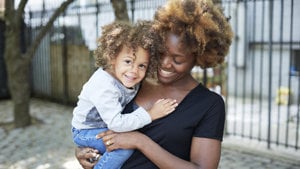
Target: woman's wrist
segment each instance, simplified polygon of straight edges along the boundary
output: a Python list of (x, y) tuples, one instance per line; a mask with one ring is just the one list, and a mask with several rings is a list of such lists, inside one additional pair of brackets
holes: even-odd
[(138, 136), (136, 140), (136, 144), (134, 145), (136, 145), (136, 149), (140, 150), (146, 145), (149, 140), (149, 139), (150, 138), (145, 135), (141, 133), (138, 133)]

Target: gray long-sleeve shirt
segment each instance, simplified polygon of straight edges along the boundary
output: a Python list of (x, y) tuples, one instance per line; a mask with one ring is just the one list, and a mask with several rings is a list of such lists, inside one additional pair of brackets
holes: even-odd
[(149, 114), (141, 107), (131, 113), (127, 114), (120, 114), (126, 105), (131, 101), (138, 91), (139, 85), (138, 85), (133, 89), (129, 89), (122, 85), (119, 81), (114, 78), (108, 73), (100, 68), (90, 77), (90, 78), (84, 85), (82, 90), (79, 96), (78, 95), (79, 100), (76, 107), (74, 108), (73, 113), (72, 126), (78, 129), (83, 129), (98, 128), (107, 127), (112, 130), (117, 132), (121, 132), (130, 131), (143, 127), (151, 122), (151, 118)]

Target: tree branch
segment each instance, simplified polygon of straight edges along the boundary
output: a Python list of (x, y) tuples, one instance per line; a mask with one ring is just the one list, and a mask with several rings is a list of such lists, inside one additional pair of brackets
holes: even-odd
[(68, 0), (64, 2), (63, 2), (60, 7), (56, 9), (56, 10), (50, 18), (46, 25), (43, 27), (42, 28), (38, 34), (30, 47), (27, 51), (25, 55), (26, 60), (29, 62), (33, 58), (34, 54), (38, 47), (41, 41), (53, 24), (57, 17), (59, 17), (60, 14), (65, 11), (69, 4), (70, 4), (75, 0)]
[(25, 7), (28, 1), (29, 0), (21, 0), (21, 1), (18, 6), (16, 13), (16, 19), (19, 21), (21, 21), (22, 17), (23, 16)]

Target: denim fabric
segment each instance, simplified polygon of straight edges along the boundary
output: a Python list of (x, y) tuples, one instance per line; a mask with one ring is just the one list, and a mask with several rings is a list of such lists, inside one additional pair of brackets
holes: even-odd
[(94, 167), (94, 169), (117, 169), (121, 168), (122, 164), (130, 157), (134, 150), (122, 149), (115, 150), (111, 152), (106, 152), (106, 148), (102, 140), (103, 139), (96, 139), (96, 135), (100, 133), (108, 130), (107, 128), (103, 128), (99, 129), (100, 128), (94, 129), (78, 129), (72, 128), (73, 140), (76, 145), (80, 147), (89, 147), (97, 149), (102, 155), (101, 159), (98, 162)]

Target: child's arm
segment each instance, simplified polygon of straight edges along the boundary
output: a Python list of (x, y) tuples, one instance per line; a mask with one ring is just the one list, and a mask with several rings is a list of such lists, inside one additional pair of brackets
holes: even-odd
[(169, 114), (175, 110), (175, 109), (178, 105), (177, 101), (172, 99), (158, 99), (160, 100), (156, 101), (152, 107), (152, 108), (149, 109), (148, 112), (150, 114), (151, 118), (152, 121), (163, 117)]
[(144, 126), (148, 124), (152, 121), (156, 119), (161, 118), (169, 114), (173, 111), (174, 111), (178, 104), (176, 100), (170, 99), (160, 99), (154, 103), (154, 105), (148, 110), (143, 109), (145, 108), (140, 107), (136, 109), (132, 112), (127, 114), (121, 114), (121, 112), (120, 103), (119, 103), (115, 101), (117, 99), (107, 99), (111, 101), (109, 102), (104, 102), (107, 104), (102, 104), (102, 108), (104, 108), (105, 112), (100, 113), (102, 118), (106, 123), (108, 128), (114, 131), (119, 132), (123, 132), (135, 130)]

